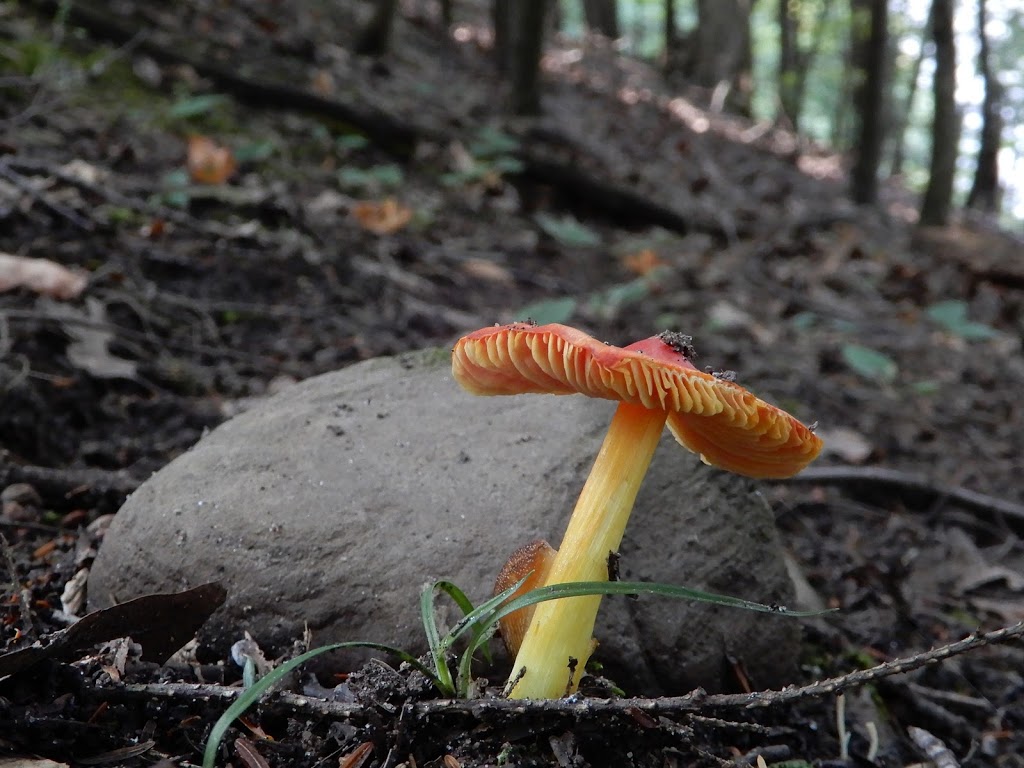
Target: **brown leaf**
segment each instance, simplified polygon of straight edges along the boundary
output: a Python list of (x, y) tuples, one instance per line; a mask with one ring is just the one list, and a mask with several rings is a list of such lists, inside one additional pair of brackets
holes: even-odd
[(402, 205), (392, 198), (388, 198), (382, 201), (369, 201), (356, 204), (352, 210), (352, 214), (364, 229), (378, 235), (385, 235), (393, 233), (401, 229), (411, 220), (412, 210)]
[(461, 265), (461, 270), (474, 279), (492, 282), (511, 284), (515, 282), (512, 274), (507, 268), (485, 259), (479, 258), (468, 258)]
[(350, 753), (342, 757), (339, 761), (339, 768), (361, 768), (373, 751), (373, 744), (370, 742), (363, 742)]
[(186, 643), (206, 620), (226, 599), (226, 590), (218, 583), (208, 583), (183, 592), (146, 595), (109, 608), (90, 613), (69, 628), (45, 636), (46, 644), (38, 642), (28, 647), (0, 656), (0, 678), (18, 672), (47, 659), (67, 660), (99, 643), (128, 635), (143, 645), (143, 659), (163, 662)]
[(234, 741), (235, 752), (241, 762), (249, 768), (270, 768), (269, 764), (257, 750), (253, 743), (244, 737), (240, 736)]
[(207, 137), (198, 135), (191, 135), (188, 140), (187, 167), (192, 180), (200, 184), (217, 185), (225, 183), (236, 170), (236, 162), (230, 149), (219, 144)]
[(635, 274), (643, 276), (649, 273), (658, 267), (667, 265), (653, 249), (645, 249), (638, 252), (626, 255), (622, 260), (623, 266), (629, 271)]

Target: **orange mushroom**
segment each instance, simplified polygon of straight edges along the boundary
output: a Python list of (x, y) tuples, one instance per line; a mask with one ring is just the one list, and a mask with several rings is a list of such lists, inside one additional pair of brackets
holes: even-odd
[[(791, 415), (761, 400), (730, 380), (697, 370), (689, 360), (693, 355), (689, 337), (669, 331), (622, 348), (605, 344), (580, 331), (558, 324), (516, 323), (482, 329), (460, 339), (453, 348), (452, 367), (454, 379), (469, 392), (480, 395), (508, 395), (524, 393), (581, 394), (620, 402), (572, 515), (560, 547), (547, 575), (545, 584), (607, 580), (608, 552), (617, 552), (638, 491), (666, 423), (677, 441), (710, 464), (750, 477), (790, 477), (804, 468), (820, 453), (821, 440)], [(570, 692), (593, 647), (592, 635), (601, 596), (558, 599), (538, 604), (518, 652), (510, 682), (513, 698), (555, 698)]]

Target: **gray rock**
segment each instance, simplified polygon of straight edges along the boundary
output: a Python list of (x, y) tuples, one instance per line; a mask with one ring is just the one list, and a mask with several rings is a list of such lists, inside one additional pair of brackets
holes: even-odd
[[(419, 587), (433, 577), (450, 578), (476, 602), (485, 597), (504, 559), (520, 544), (541, 536), (556, 545), (614, 410), (614, 403), (575, 396), (474, 397), (462, 391), (451, 379), (446, 349), (366, 362), (300, 383), (227, 422), (146, 482), (115, 516), (88, 581), (92, 609), (143, 594), (187, 588), (212, 579), (223, 583), (229, 599), (208, 625), (206, 639), (222, 651), (246, 629), (270, 649), (291, 642), (308, 625), (317, 644), (359, 639), (391, 644), (420, 654), (425, 648), (418, 610)], [(745, 480), (701, 465), (696, 457), (679, 448), (666, 432), (644, 483), (621, 552), (622, 578), (677, 583), (769, 602), (785, 602), (790, 592), (771, 515)], [(783, 683), (793, 671), (801, 629), (794, 619), (645, 596), (635, 601), (622, 597), (606, 598), (596, 633), (601, 644), (595, 655), (610, 676), (631, 692), (655, 695), (732, 684), (726, 654), (740, 658), (758, 685)]]

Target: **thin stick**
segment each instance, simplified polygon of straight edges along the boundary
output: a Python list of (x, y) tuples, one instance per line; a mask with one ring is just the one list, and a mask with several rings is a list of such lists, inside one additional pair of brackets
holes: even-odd
[[(411, 706), (411, 715), (417, 719), (444, 716), (470, 717), (478, 721), (506, 720), (511, 717), (531, 717), (571, 719), (578, 722), (600, 718), (611, 714), (633, 719), (637, 710), (652, 715), (681, 715), (714, 711), (739, 711), (777, 706), (802, 700), (834, 695), (847, 689), (862, 686), (886, 677), (909, 672), (988, 645), (1003, 643), (1024, 636), (1024, 621), (1015, 625), (985, 633), (975, 633), (959, 641), (908, 657), (896, 659), (874, 667), (802, 686), (747, 694), (727, 694), (709, 695), (699, 689), (687, 695), (674, 697), (618, 699), (589, 699), (577, 696), (561, 699), (537, 700), (513, 700), (500, 698), (420, 701)], [(219, 699), (228, 704), (241, 694), (241, 690), (221, 685), (158, 684), (107, 686), (93, 690), (100, 698), (119, 699), (148, 698), (186, 700)], [(363, 719), (380, 713), (376, 709), (358, 704), (337, 702), (290, 693), (279, 693), (267, 700), (266, 708), (322, 716)]]
[(877, 467), (832, 466), (810, 468), (786, 481), (844, 485), (863, 484), (889, 486), (951, 500), (963, 507), (973, 511), (1008, 517), (1024, 522), (1024, 505), (966, 489), (962, 487), (949, 485), (930, 479), (927, 475)]

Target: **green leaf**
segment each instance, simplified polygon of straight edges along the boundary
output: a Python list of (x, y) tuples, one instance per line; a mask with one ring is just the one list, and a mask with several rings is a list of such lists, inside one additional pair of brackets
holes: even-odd
[(999, 335), (997, 330), (987, 325), (968, 320), (968, 304), (961, 300), (945, 300), (932, 305), (926, 310), (926, 315), (935, 323), (948, 332), (969, 341), (975, 341), (989, 339)]
[(937, 394), (940, 390), (940, 382), (933, 380), (922, 380), (913, 383), (911, 386), (911, 390), (916, 394), (923, 396)]
[(801, 311), (789, 318), (789, 322), (796, 330), (801, 331), (810, 329), (818, 322), (819, 318), (814, 312), (808, 311)]
[(622, 308), (644, 300), (650, 296), (661, 275), (665, 273), (668, 269), (659, 267), (647, 274), (624, 283), (614, 285), (604, 290), (593, 293), (587, 298), (587, 308), (596, 314), (602, 319), (608, 320), (613, 319)]
[(531, 320), (539, 325), (544, 325), (550, 323), (564, 323), (572, 316), (576, 309), (578, 304), (577, 300), (572, 297), (563, 297), (554, 299), (548, 299), (533, 303), (519, 309), (515, 315), (520, 318)]
[(370, 143), (367, 137), (361, 134), (347, 134), (337, 138), (335, 143), (338, 150), (343, 153), (359, 150), (366, 148)]
[(563, 245), (570, 247), (594, 247), (600, 245), (602, 241), (600, 236), (590, 228), (582, 224), (572, 216), (567, 214), (560, 217), (541, 212), (534, 215), (535, 221), (545, 233)]
[(521, 148), (518, 139), (493, 127), (484, 127), (478, 133), (474, 141), (469, 144), (468, 151), (474, 157), (482, 159), (494, 158), (500, 155), (508, 155), (516, 152)]
[(184, 98), (171, 106), (168, 114), (173, 118), (183, 119), (201, 116), (209, 113), (227, 102), (228, 98), (222, 94), (203, 94)]
[(898, 372), (898, 367), (895, 361), (886, 355), (864, 346), (853, 344), (845, 344), (841, 350), (841, 355), (844, 362), (857, 374), (872, 381), (889, 382), (894, 380)]
[(366, 169), (355, 167), (347, 167), (340, 170), (337, 175), (339, 184), (344, 188), (374, 194), (387, 189), (398, 188), (403, 182), (405, 177), (399, 165), (385, 164)]
[(234, 157), (239, 163), (246, 162), (259, 162), (267, 159), (275, 153), (276, 147), (274, 143), (270, 141), (252, 142), (243, 145), (237, 148), (234, 153)]

